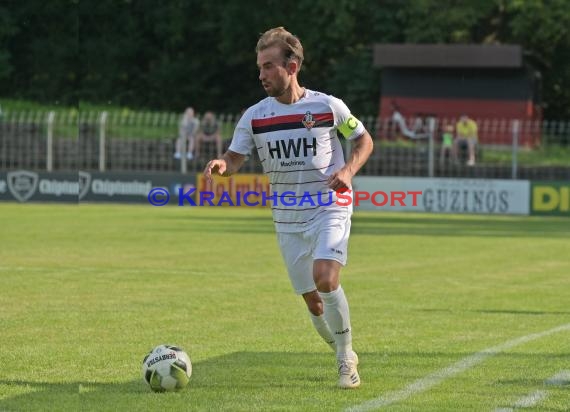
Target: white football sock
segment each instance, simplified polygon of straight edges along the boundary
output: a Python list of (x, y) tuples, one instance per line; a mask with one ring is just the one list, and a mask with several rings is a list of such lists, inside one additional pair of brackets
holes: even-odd
[(325, 319), (328, 324), (336, 343), (337, 355), (337, 359), (347, 359), (352, 357), (352, 338), (348, 303), (342, 287), (340, 285), (337, 289), (328, 293), (318, 292), (323, 300), (324, 306), (324, 315)]
[(324, 315), (317, 316), (309, 312), (312, 322), (314, 327), (318, 333), (327, 344), (336, 352), (336, 344), (334, 338), (326, 321)]

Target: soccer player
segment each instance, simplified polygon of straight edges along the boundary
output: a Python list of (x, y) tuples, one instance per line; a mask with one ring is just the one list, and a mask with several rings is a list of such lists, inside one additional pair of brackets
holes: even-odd
[[(340, 282), (340, 271), (347, 261), (347, 247), (351, 222), (352, 206), (343, 206), (336, 203), (336, 191), (351, 188), (351, 179), (364, 164), (373, 150), (372, 138), (360, 121), (353, 116), (343, 101), (335, 97), (301, 87), (297, 81), (304, 57), (301, 41), (281, 26), (264, 32), (259, 39), (256, 48), (259, 79), (268, 96), (246, 110), (236, 126), (230, 147), (220, 158), (209, 161), (204, 170), (204, 177), (211, 180), (213, 174), (228, 176), (238, 171), (251, 150), (257, 150), (264, 172), (269, 176), (272, 192), (277, 194), (271, 202), (273, 218), (280, 248), (294, 291), (304, 298), (317, 333), (336, 351), (340, 388), (354, 388), (360, 386), (360, 378), (357, 370), (358, 358), (352, 347), (352, 333), (348, 302)], [(337, 132), (352, 143), (351, 155), (346, 165)]]

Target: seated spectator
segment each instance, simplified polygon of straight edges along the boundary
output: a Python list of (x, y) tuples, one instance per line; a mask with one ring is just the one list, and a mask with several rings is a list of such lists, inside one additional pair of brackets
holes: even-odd
[(459, 145), (467, 144), (468, 150), (468, 160), (467, 165), (472, 166), (475, 164), (475, 150), (478, 139), (478, 128), (476, 122), (468, 117), (467, 115), (462, 115), (456, 125), (456, 137), (453, 148), (453, 156), (456, 161), (458, 158)]
[(199, 120), (195, 116), (194, 110), (192, 107), (188, 107), (185, 112), (180, 122), (179, 129), (179, 136), (176, 142), (176, 146), (174, 156), (175, 159), (180, 159), (183, 149), (187, 146), (186, 155), (188, 160), (192, 160), (194, 156), (195, 140), (198, 129), (200, 124)]
[(195, 151), (196, 157), (200, 157), (200, 151), (203, 143), (208, 142), (215, 142), (216, 146), (216, 154), (219, 159), (222, 155), (223, 143), (220, 130), (220, 124), (216, 119), (214, 113), (209, 111), (204, 114), (201, 122), (201, 126), (196, 137), (196, 147)]

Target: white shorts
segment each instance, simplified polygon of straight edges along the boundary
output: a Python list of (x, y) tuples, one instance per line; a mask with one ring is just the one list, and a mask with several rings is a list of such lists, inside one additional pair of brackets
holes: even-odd
[(347, 262), (348, 242), (351, 224), (349, 211), (345, 210), (340, 212), (324, 213), (310, 229), (305, 232), (288, 233), (278, 232), (277, 237), (281, 252), (286, 265), (292, 286), (296, 294), (300, 295), (315, 290), (316, 286), (313, 277), (313, 263), (315, 259), (336, 260), (344, 266)]

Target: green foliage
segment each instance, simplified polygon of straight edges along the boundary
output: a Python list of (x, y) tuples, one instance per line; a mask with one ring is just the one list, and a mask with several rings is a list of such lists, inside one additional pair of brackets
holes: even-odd
[(76, 104), (80, 62), (78, 58), (79, 49), (77, 36), (79, 23), (74, 2), (67, 0), (55, 0), (47, 2), (33, 1), (11, 2), (8, 14), (0, 9), (0, 15), (5, 14), (2, 20), (9, 22), (8, 29), (1, 29), (0, 32), (7, 30), (10, 36), (2, 42), (0, 34), (0, 56), (4, 57), (6, 67), (11, 69), (9, 77), (0, 75), (0, 90), (4, 90), (1, 97), (23, 98), (52, 103), (61, 102), (68, 104)]
[(430, 0), (408, 1), (408, 6), (400, 12), (405, 18), (406, 24), (404, 30), (406, 42), (413, 43), (463, 43), (478, 42), (476, 29), (484, 18), (489, 14), (494, 12), (495, 1), (491, 0), (464, 2), (453, 0), (436, 1)]
[(14, 21), (14, 17), (5, 5), (0, 5), (0, 83), (9, 78), (13, 71), (13, 66), (11, 62), (12, 56), (8, 46), (12, 37), (16, 35), (18, 30)]
[[(559, 144), (544, 145), (535, 149), (522, 149), (517, 152), (517, 162), (519, 166), (553, 166), (568, 167), (570, 156), (570, 148)], [(512, 152), (505, 150), (490, 149), (484, 149), (483, 159), (482, 163), (488, 165), (511, 165), (513, 160)]]
[(570, 118), (570, 2), (563, 0), (553, 0), (549, 2), (512, 0), (509, 4), (508, 10), (512, 17), (510, 24), (512, 32), (512, 41), (523, 44), (529, 55), (528, 57), (542, 72), (544, 80), (544, 94), (547, 113), (556, 118)]
[(80, 100), (103, 104), (180, 112), (191, 104), (199, 111), (238, 112), (264, 97), (257, 75), (254, 48), (259, 34), (272, 27), (283, 26), (299, 36), (305, 45), (306, 62), (300, 78), (303, 85), (342, 97), (355, 113), (370, 115), (378, 112), (380, 70), (372, 68), (371, 46), (375, 43), (517, 43), (524, 47), (527, 60), (542, 73), (545, 115), (550, 118), (570, 117), (570, 2), (563, 0), (539, 1), (505, 0), (388, 0), (377, 2), (366, 0), (298, 0), (293, 3), (274, 0), (251, 0), (246, 5), (238, 0), (206, 2), (197, 0), (165, 0), (159, 4), (154, 0), (103, 0), (95, 2), (60, 0), (45, 2), (31, 0), (0, 7), (0, 87), (3, 97), (24, 98), (50, 103), (76, 104)]

